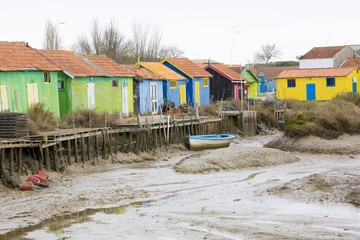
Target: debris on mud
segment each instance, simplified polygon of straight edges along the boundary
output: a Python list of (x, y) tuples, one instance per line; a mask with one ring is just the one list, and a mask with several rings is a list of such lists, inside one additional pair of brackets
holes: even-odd
[(219, 149), (209, 152), (201, 152), (185, 158), (175, 165), (174, 168), (177, 172), (186, 173), (204, 173), (213, 171), (228, 170), (233, 170), (252, 167), (261, 167), (278, 165), (290, 163), (299, 161), (299, 158), (296, 157), (289, 153), (274, 149), (269, 148), (249, 147), (235, 146), (230, 149), (226, 148)]

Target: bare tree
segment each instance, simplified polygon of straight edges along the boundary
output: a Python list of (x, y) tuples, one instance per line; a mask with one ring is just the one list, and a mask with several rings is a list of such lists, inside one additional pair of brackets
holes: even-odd
[(51, 20), (48, 19), (45, 24), (45, 36), (43, 44), (43, 48), (46, 49), (61, 49), (62, 47), (61, 45), (62, 41), (59, 32), (58, 25), (53, 24)]
[(262, 63), (268, 64), (271, 59), (274, 59), (279, 57), (280, 55), (281, 57), (281, 53), (280, 49), (277, 48), (275, 44), (265, 44), (267, 45), (263, 45), (259, 51), (255, 53), (255, 58), (254, 56), (255, 61)]
[(97, 19), (93, 19), (91, 22), (90, 38), (85, 35), (85, 34), (78, 36), (76, 43), (72, 47), (73, 51), (75, 51), (86, 54), (95, 54), (97, 55), (104, 54), (115, 61), (121, 63), (125, 57), (129, 54), (129, 44), (126, 40), (122, 33), (118, 31), (117, 26), (113, 18), (109, 23), (102, 29)]
[(119, 63), (128, 64), (133, 64), (137, 62), (138, 58), (142, 61), (158, 61), (167, 57), (178, 57), (183, 55), (183, 51), (175, 46), (166, 46), (162, 44), (162, 33), (155, 27), (150, 24), (143, 24), (136, 22), (133, 23), (132, 28), (132, 38), (128, 40), (119, 32), (113, 18), (103, 29), (97, 20), (95, 19), (91, 21), (90, 37), (85, 34), (78, 36), (76, 43), (72, 46), (72, 50), (78, 52), (86, 54), (104, 54)]

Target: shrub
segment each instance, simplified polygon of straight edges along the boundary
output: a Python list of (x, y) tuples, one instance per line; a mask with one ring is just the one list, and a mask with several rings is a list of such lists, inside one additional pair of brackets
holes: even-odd
[(39, 103), (35, 104), (33, 104), (29, 109), (28, 113), (29, 117), (29, 133), (33, 135), (34, 134), (38, 134), (39, 132), (54, 131), (56, 128), (56, 121), (53, 113), (52, 113), (47, 110), (45, 110), (43, 105)]

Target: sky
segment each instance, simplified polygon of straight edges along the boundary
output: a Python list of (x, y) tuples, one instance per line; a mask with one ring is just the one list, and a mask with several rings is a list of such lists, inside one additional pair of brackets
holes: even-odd
[(254, 54), (265, 44), (275, 44), (281, 51), (281, 55), (276, 61), (296, 60), (297, 56), (303, 55), (313, 47), (360, 44), (359, 15), (360, 0), (300, 0), (296, 1), (288, 0), (215, 0), (200, 1), (194, 0), (173, 1), (169, 0), (79, 0), (63, 0), (59, 1), (47, 0), (0, 0), (1, 11), (0, 18), (0, 41), (24, 41), (34, 48), (43, 48), (45, 21), (50, 20), (54, 23), (63, 23), (58, 25), (64, 48), (69, 50), (78, 36), (89, 32), (91, 19), (97, 18), (100, 23), (106, 25), (112, 18), (116, 22), (120, 32), (124, 34), (126, 38), (131, 38), (131, 27), (134, 22), (145, 24), (150, 23), (162, 33), (163, 43), (167, 45), (175, 45), (184, 51), (184, 56), (190, 59), (211, 59), (228, 64), (245, 64), (254, 62)]

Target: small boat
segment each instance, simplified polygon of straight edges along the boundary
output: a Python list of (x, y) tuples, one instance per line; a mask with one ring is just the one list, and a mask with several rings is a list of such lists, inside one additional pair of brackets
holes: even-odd
[(226, 134), (221, 134), (217, 135), (216, 134), (212, 135), (189, 135), (188, 138), (188, 143), (190, 150), (199, 150), (217, 148), (222, 148), (227, 147), (229, 146), (231, 142), (235, 137), (234, 135)]

